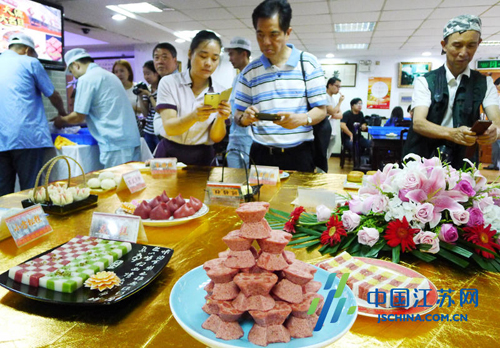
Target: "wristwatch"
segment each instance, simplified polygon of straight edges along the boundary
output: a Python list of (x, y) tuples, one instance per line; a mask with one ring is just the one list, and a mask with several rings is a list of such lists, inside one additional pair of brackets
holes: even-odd
[(309, 114), (310, 113), (306, 112), (307, 120), (306, 126), (308, 126), (312, 125), (312, 119)]

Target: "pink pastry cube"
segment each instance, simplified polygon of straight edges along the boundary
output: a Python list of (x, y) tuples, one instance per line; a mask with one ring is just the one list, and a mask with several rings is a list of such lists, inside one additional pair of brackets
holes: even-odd
[(273, 286), (277, 283), (278, 279), (277, 275), (270, 273), (238, 273), (234, 278), (234, 282), (236, 284), (246, 297), (257, 295), (268, 295)]
[(227, 257), (223, 264), (227, 267), (239, 269), (242, 268), (249, 268), (255, 266), (255, 258), (250, 250), (240, 251), (236, 251), (230, 250)]
[(270, 237), (271, 233), (271, 228), (266, 220), (262, 219), (261, 221), (252, 223), (248, 223), (244, 222), (240, 228), (240, 234), (243, 238), (252, 239), (259, 239), (266, 238)]
[(253, 318), (258, 325), (265, 327), (275, 325), (282, 325), (286, 319), (290, 314), (292, 310), (291, 306), (285, 302), (281, 301), (276, 301), (275, 307), (268, 311), (249, 311), (249, 313)]
[(272, 230), (269, 238), (262, 239), (256, 240), (261, 248), (261, 250), (265, 252), (277, 254), (282, 252), (290, 240), (291, 240), (292, 236), (291, 234), (283, 231), (277, 230)]
[(282, 270), (288, 267), (289, 265), (285, 260), (282, 255), (283, 254), (271, 254), (266, 252), (262, 252), (257, 260), (257, 266), (258, 266), (269, 271), (277, 271)]
[(269, 295), (257, 295), (246, 297), (241, 291), (236, 298), (232, 301), (233, 307), (241, 311), (256, 310), (263, 311), (267, 311), (271, 309), (275, 306), (275, 300)]
[(251, 239), (243, 238), (240, 234), (240, 230), (235, 230), (230, 232), (225, 236), (222, 239), (224, 242), (228, 247), (230, 249), (234, 251), (244, 251), (250, 249), (253, 240)]
[(203, 268), (206, 272), (209, 278), (215, 283), (226, 283), (232, 281), (233, 277), (238, 273), (238, 269), (235, 269), (224, 266), (224, 259), (213, 259), (204, 263)]
[(283, 279), (275, 285), (273, 289), (272, 288), (272, 293), (278, 297), (282, 300), (291, 303), (295, 303), (297, 304), (302, 302), (304, 298), (302, 291), (302, 287), (286, 279)]

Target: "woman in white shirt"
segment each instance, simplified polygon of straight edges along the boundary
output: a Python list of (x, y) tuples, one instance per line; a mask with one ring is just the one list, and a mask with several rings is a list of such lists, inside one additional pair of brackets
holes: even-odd
[(199, 32), (192, 40), (188, 54), (189, 58), (187, 71), (166, 76), (161, 79), (158, 89), (157, 106), (157, 112), (160, 113), (165, 136), (159, 144), (156, 151), (155, 157), (175, 157), (180, 161), (187, 164), (204, 165), (210, 165), (215, 155), (213, 144), (221, 141), (227, 132), (225, 122), (231, 112), (229, 102), (221, 101), (217, 108), (204, 104), (204, 94), (209, 93), (220, 93), (226, 89), (213, 80), (211, 76), (218, 66), (220, 60), (221, 42), (215, 33), (204, 30)]

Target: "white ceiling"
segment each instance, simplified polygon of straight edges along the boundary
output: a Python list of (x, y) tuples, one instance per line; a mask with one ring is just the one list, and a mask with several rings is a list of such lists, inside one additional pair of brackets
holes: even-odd
[[(429, 51), (434, 55), (439, 55), (442, 36), (442, 29), (449, 19), (460, 14), (472, 14), (481, 16), (483, 27), (482, 39), (500, 41), (500, 1), (487, 0), (290, 0), (293, 13), (291, 25), (293, 29), (290, 41), (300, 49), (308, 51), (323, 59), (327, 53), (334, 53), (337, 58), (343, 58), (370, 55), (385, 55), (398, 56), (406, 54), (418, 55), (425, 51)], [(176, 10), (159, 13), (141, 14), (147, 23), (129, 18), (120, 22), (110, 19), (114, 12), (106, 8), (106, 5), (140, 2), (145, 0), (52, 0), (63, 5), (67, 18), (101, 28), (92, 30), (86, 35), (91, 38), (107, 42), (112, 46), (130, 46), (141, 43), (171, 42), (177, 47), (183, 45), (187, 48), (189, 43), (177, 44), (172, 31), (209, 29), (218, 32), (222, 37), (223, 43), (228, 43), (233, 36), (243, 36), (252, 40), (254, 57), (260, 55), (251, 20), (251, 12), (261, 0), (161, 0), (160, 2)], [(333, 29), (334, 23), (364, 22), (362, 21), (375, 21), (375, 31), (367, 33), (336, 33)], [(337, 50), (336, 43), (369, 43), (369, 50)], [(500, 56), (500, 46), (482, 46), (478, 52), (484, 55)], [(65, 30), (82, 35), (81, 26), (65, 21)], [(160, 1), (150, 0), (151, 4)]]

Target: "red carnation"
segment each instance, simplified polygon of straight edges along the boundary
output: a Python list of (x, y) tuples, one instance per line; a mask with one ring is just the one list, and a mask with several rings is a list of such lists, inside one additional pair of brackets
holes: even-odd
[[(486, 227), (483, 225), (472, 226), (463, 228), (464, 232), (465, 232), (463, 236), (465, 240), (492, 251), (495, 252), (495, 248), (500, 250), (500, 245), (495, 243), (494, 238), (496, 231), (491, 229), (491, 224)], [(485, 258), (494, 259), (494, 255), (486, 251), (479, 249), (474, 249), (477, 253)]]
[(303, 206), (298, 206), (300, 207), (295, 208), (290, 215), (290, 219), (286, 223), (283, 229), (285, 231), (289, 233), (296, 233), (295, 226), (299, 219), (301, 214), (306, 211), (305, 210)]
[(413, 239), (414, 235), (420, 231), (417, 229), (411, 228), (405, 216), (402, 220), (394, 220), (389, 223), (384, 237), (387, 241), (388, 245), (394, 248), (400, 244), (403, 252), (407, 250), (416, 249), (415, 243)]
[(327, 229), (323, 232), (320, 238), (320, 243), (324, 245), (328, 244), (331, 246), (333, 246), (341, 241), (341, 236), (348, 236), (343, 225), (342, 221), (339, 221), (337, 215), (333, 214), (330, 218), (326, 225)]

